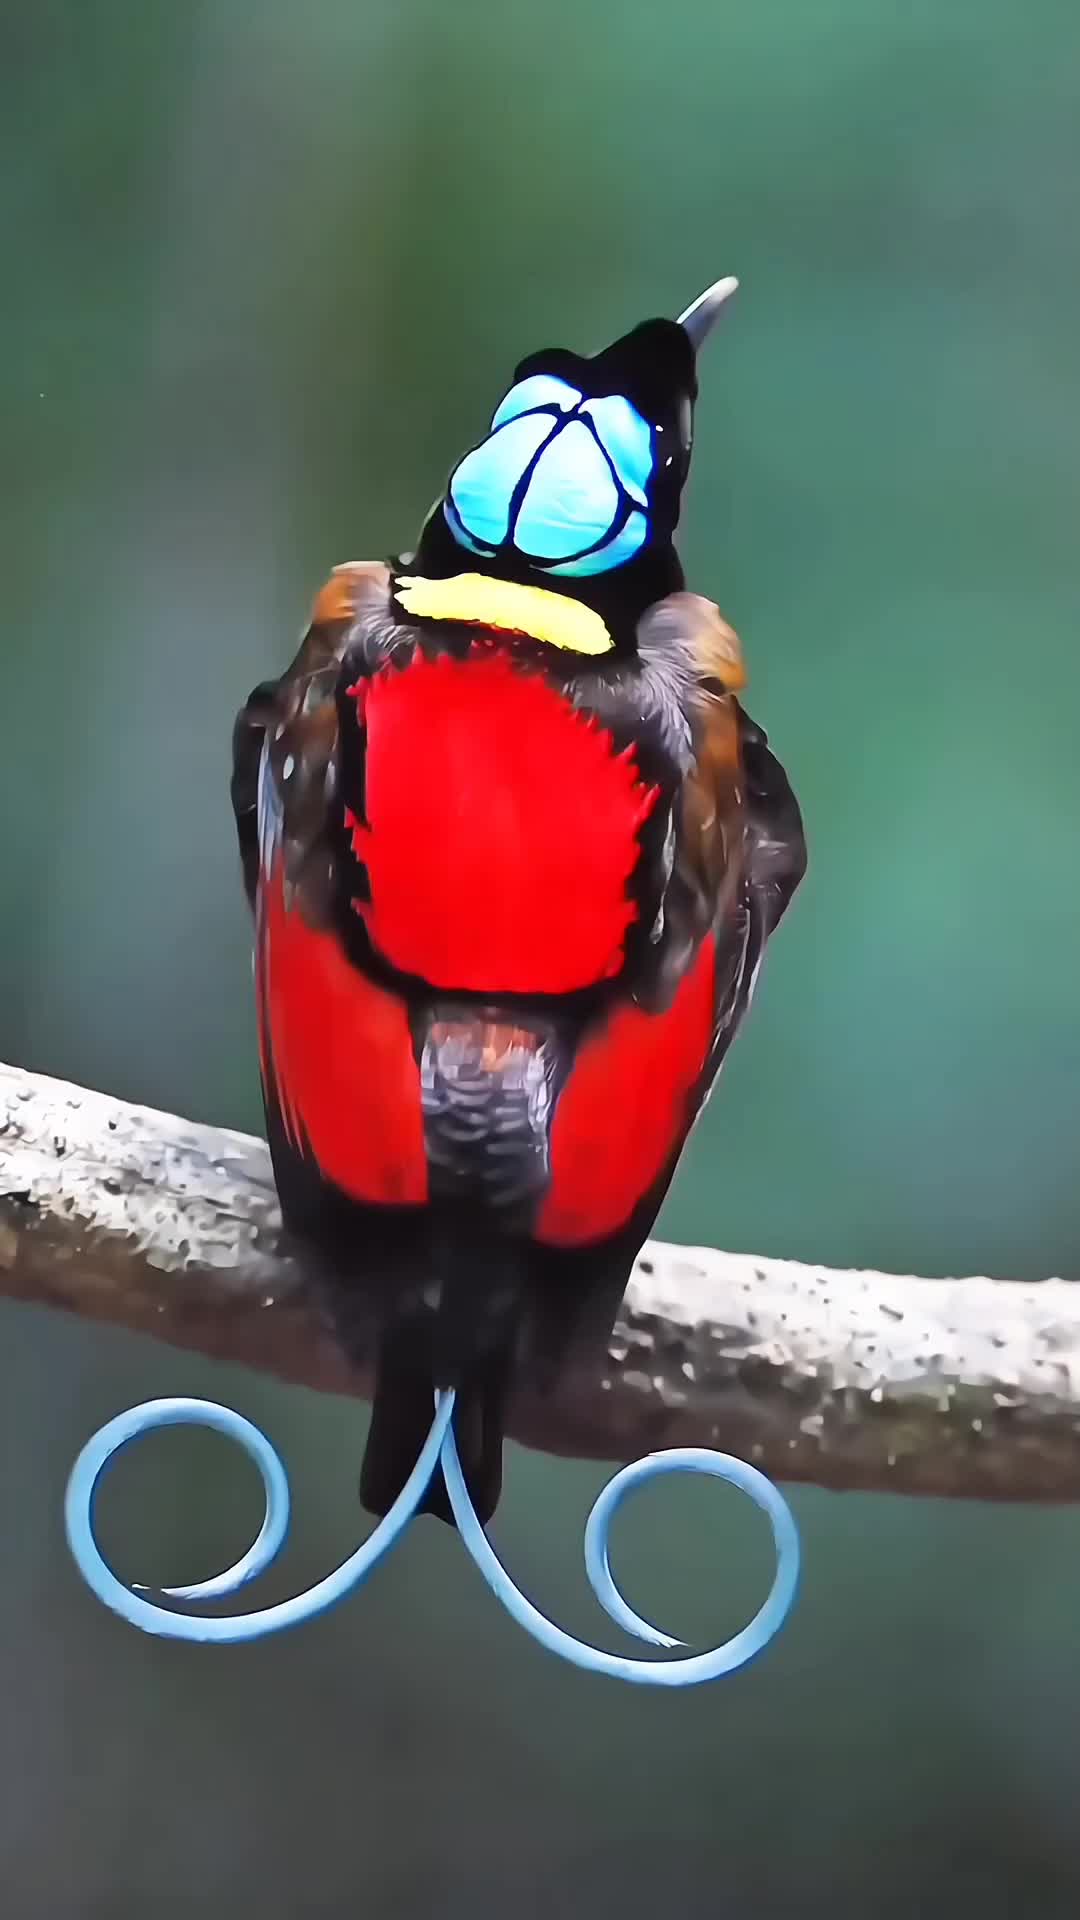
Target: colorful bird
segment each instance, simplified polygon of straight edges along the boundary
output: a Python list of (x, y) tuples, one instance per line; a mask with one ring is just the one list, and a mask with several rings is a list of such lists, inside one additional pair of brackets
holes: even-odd
[[(721, 280), (678, 320), (648, 320), (593, 357), (552, 349), (522, 361), (483, 438), (459, 461), (409, 557), (338, 567), (318, 596), (300, 650), (280, 680), (257, 687), (236, 719), (232, 792), (246, 887), (255, 915), (255, 982), (268, 1134), (286, 1227), (323, 1253), (339, 1337), (358, 1354), (376, 1328), (376, 1392), (360, 1487), (364, 1504), (381, 1515), (400, 1491), (431, 1425), (434, 1388), (455, 1387), (454, 1433), (466, 1484), (482, 1521), (499, 1499), (507, 1396), (520, 1381), (550, 1382), (578, 1340), (605, 1335), (693, 1124), (750, 1000), (766, 943), (803, 875), (806, 855), (800, 812), (782, 767), (735, 697), (746, 681), (738, 639), (711, 602), (687, 591), (673, 541), (690, 460), (697, 351), (735, 283)], [(427, 1494), (429, 1510), (451, 1517), (439, 1475)]]

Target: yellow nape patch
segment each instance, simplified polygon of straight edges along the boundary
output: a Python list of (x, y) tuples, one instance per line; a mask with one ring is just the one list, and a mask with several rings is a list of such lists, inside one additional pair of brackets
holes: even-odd
[(397, 578), (394, 594), (402, 606), (414, 616), (473, 624), (529, 636), (547, 644), (586, 655), (600, 655), (613, 649), (613, 641), (601, 616), (573, 598), (547, 590), (500, 580), (478, 573), (464, 573), (444, 579), (428, 579), (417, 576)]

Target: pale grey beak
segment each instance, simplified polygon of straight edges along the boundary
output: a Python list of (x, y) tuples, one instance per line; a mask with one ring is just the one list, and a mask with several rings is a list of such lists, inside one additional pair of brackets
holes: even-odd
[(694, 349), (698, 351), (711, 330), (723, 305), (736, 292), (739, 282), (734, 276), (728, 276), (718, 280), (703, 293), (679, 317), (678, 322), (687, 333)]

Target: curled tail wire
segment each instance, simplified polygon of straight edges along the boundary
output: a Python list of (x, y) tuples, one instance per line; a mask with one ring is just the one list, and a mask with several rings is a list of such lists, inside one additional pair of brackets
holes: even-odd
[(126, 1621), (155, 1636), (226, 1645), (255, 1640), (314, 1619), (358, 1586), (404, 1533), (426, 1482), (438, 1464), (465, 1547), (505, 1610), (543, 1647), (584, 1670), (647, 1685), (679, 1688), (731, 1674), (760, 1654), (783, 1625), (796, 1594), (800, 1551), (794, 1521), (780, 1493), (757, 1469), (721, 1454), (694, 1448), (654, 1454), (622, 1470), (605, 1486), (588, 1519), (585, 1542), (586, 1573), (594, 1594), (611, 1619), (638, 1638), (669, 1650), (681, 1645), (635, 1612), (620, 1594), (608, 1566), (608, 1529), (615, 1510), (630, 1489), (668, 1471), (691, 1471), (721, 1478), (745, 1492), (769, 1518), (777, 1557), (775, 1576), (765, 1602), (746, 1628), (714, 1650), (661, 1663), (613, 1654), (566, 1633), (528, 1601), (499, 1560), (470, 1502), (451, 1427), (453, 1394), (441, 1394), (422, 1449), (400, 1497), (367, 1541), (334, 1572), (294, 1598), (250, 1614), (210, 1618), (177, 1613), (120, 1582), (100, 1552), (94, 1528), (94, 1506), (100, 1479), (117, 1455), (148, 1430), (183, 1424), (205, 1425), (239, 1442), (260, 1470), (267, 1500), (263, 1525), (253, 1546), (227, 1571), (193, 1586), (165, 1589), (163, 1598), (193, 1602), (222, 1599), (268, 1568), (284, 1543), (289, 1523), (289, 1485), (277, 1454), (260, 1430), (228, 1408), (196, 1400), (174, 1399), (149, 1402), (111, 1420), (83, 1447), (69, 1479), (65, 1508), (68, 1543), (82, 1576), (101, 1601)]

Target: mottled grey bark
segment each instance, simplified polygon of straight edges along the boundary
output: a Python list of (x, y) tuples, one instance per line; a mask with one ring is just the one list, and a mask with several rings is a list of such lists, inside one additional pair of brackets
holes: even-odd
[[(1017, 1499), (1074, 1499), (1080, 1491), (1080, 1288), (1066, 1281), (944, 1280), (831, 1270), (784, 1261), (649, 1243), (640, 1257), (603, 1364), (566, 1374), (552, 1398), (521, 1394), (512, 1408), (511, 1433), (530, 1448), (620, 1461), (666, 1445), (711, 1444), (750, 1457), (775, 1476), (828, 1486)], [(60, 1307), (327, 1391), (363, 1393), (370, 1382), (345, 1363), (318, 1310), (309, 1274), (279, 1247), (279, 1218), (267, 1151), (262, 1141), (134, 1106), (60, 1082), (0, 1065), (0, 1293), (23, 1302)]]

